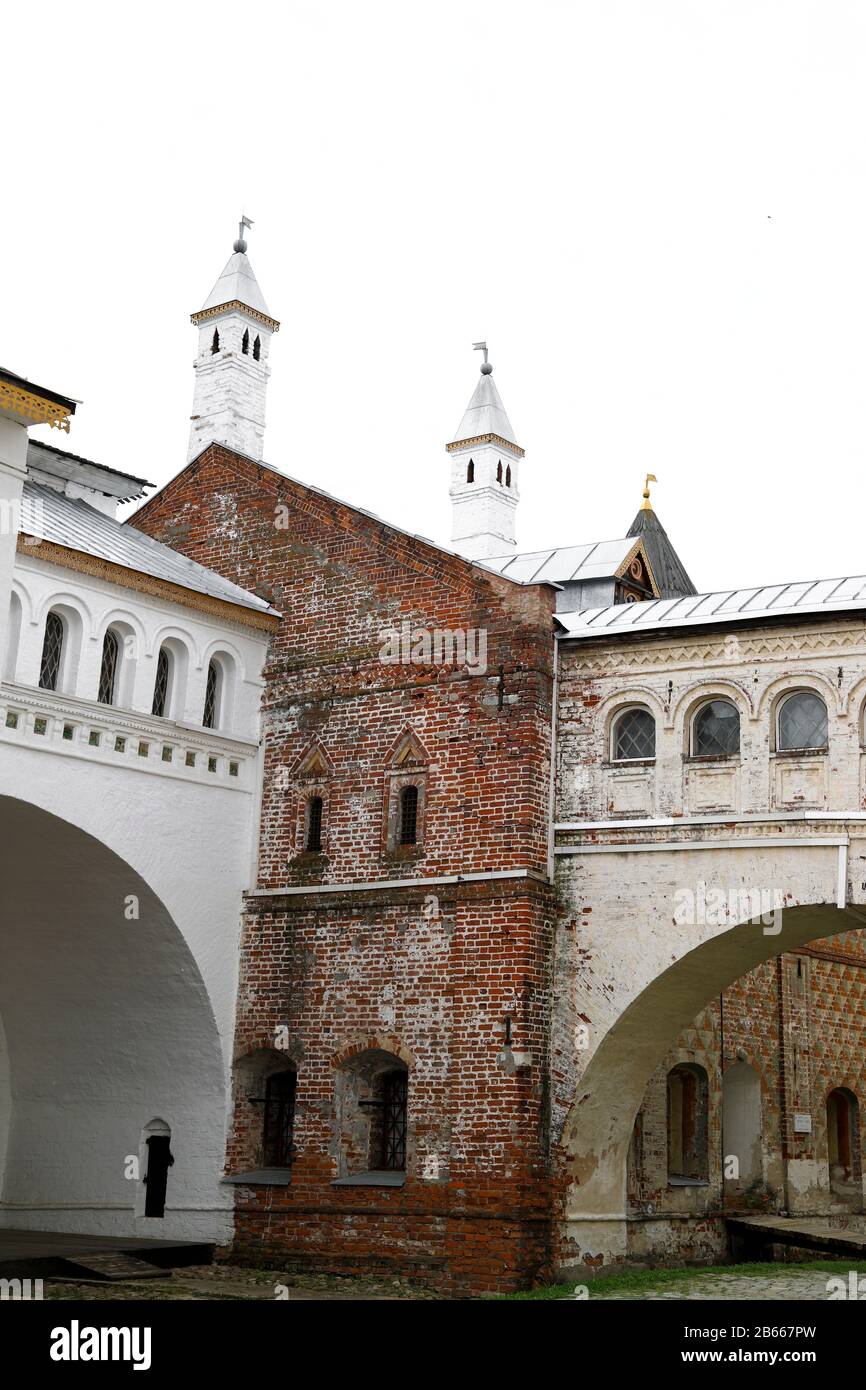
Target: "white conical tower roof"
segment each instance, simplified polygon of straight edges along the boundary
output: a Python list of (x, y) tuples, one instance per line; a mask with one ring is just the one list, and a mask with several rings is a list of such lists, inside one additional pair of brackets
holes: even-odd
[(271, 317), (246, 252), (236, 251), (231, 256), (199, 312), (205, 312), (222, 305), (237, 302), (266, 317)]
[(481, 369), (482, 374), (453, 439), (452, 443), (494, 434), (508, 442), (517, 445), (515, 435), (492, 377), (492, 367), (485, 361)]

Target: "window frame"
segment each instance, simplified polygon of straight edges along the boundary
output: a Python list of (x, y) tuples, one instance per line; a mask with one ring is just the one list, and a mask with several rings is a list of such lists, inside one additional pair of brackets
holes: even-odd
[[(612, 715), (609, 726), (608, 751), (609, 764), (617, 766), (644, 766), (654, 764), (656, 760), (657, 736), (657, 720), (649, 706), (635, 701), (617, 709)], [(622, 718), (635, 711), (643, 712), (652, 721), (653, 737), (653, 751), (651, 755), (634, 757), (617, 757), (617, 731)]]
[[(742, 755), (742, 718), (740, 709), (734, 700), (727, 694), (714, 694), (702, 699), (694, 709), (689, 722), (688, 751), (688, 760), (700, 762), (740, 760)], [(713, 753), (702, 753), (697, 750), (696, 739), (697, 724), (702, 714), (714, 703), (724, 703), (734, 709), (737, 717), (737, 728), (738, 738), (736, 751)]]
[[(38, 688), (54, 693), (62, 691), (63, 681), (63, 669), (69, 641), (69, 625), (63, 614), (57, 608), (51, 608), (46, 615), (43, 630), (43, 642), (40, 657)], [(59, 628), (59, 637), (53, 680), (50, 684), (43, 680), (47, 657), (47, 650), (49, 639), (49, 625), (53, 619)]]
[[(829, 707), (827, 701), (821, 692), (809, 686), (799, 686), (784, 693), (777, 699), (774, 712), (773, 729), (774, 753), (782, 756), (826, 756), (829, 751)], [(823, 705), (825, 718), (826, 740), (823, 745), (811, 745), (799, 747), (783, 747), (781, 741), (781, 721), (783, 709), (794, 699), (805, 695), (813, 697)]]

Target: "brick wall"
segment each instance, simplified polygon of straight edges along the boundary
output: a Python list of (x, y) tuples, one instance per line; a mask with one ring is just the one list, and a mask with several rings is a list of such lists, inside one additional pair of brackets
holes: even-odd
[[(237, 1187), (236, 1256), (336, 1271), (390, 1269), (463, 1290), (510, 1288), (544, 1271), (551, 1201), (547, 1185), (547, 1068), (552, 908), (546, 878), (553, 590), (519, 587), (214, 445), (137, 514), (134, 524), (268, 599), (285, 615), (270, 649), (263, 703), (264, 773), (258, 890), (245, 913), (236, 1035), (236, 1111), (227, 1170), (244, 1173), (261, 1161), (262, 1080), (282, 1029), (283, 1059), (297, 1068), (295, 1151), (290, 1185)], [(397, 1057), (408, 1068), (409, 1124), (404, 1187), (336, 1187), (363, 1141), (363, 1110), (351, 1110), (353, 1058)], [(401, 632), (409, 630), (484, 632), (487, 661), (382, 664), (383, 632)], [(393, 799), (408, 778), (421, 786), (422, 843), (412, 848), (392, 843)], [(322, 854), (304, 850), (305, 802), (311, 793), (324, 800)], [(425, 880), (471, 874), (488, 876), (474, 882), (430, 884)]]

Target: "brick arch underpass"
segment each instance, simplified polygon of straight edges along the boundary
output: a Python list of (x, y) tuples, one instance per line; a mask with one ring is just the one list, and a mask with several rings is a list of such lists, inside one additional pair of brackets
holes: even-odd
[[(823, 835), (775, 845), (769, 837), (726, 844), (694, 843), (676, 852), (668, 846), (638, 855), (623, 847), (559, 861), (558, 888), (567, 910), (561, 923), (558, 956), (560, 1048), (567, 1046), (566, 1032), (583, 1036), (571, 1045), (576, 1082), (560, 1114), (559, 1153), (563, 1182), (556, 1261), (562, 1271), (625, 1259), (629, 1249), (626, 1203), (627, 1163), (634, 1122), (648, 1083), (676, 1037), (713, 998), (759, 964), (814, 941), (865, 927), (866, 841), (843, 835)], [(756, 920), (750, 905), (764, 909)]]

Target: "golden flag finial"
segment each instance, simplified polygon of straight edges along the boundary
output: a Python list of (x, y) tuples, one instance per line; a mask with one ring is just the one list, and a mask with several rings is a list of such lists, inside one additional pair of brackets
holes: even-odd
[(643, 500), (641, 509), (652, 510), (650, 499), (649, 482), (658, 482), (656, 475), (648, 473), (645, 480), (645, 484), (643, 492)]

